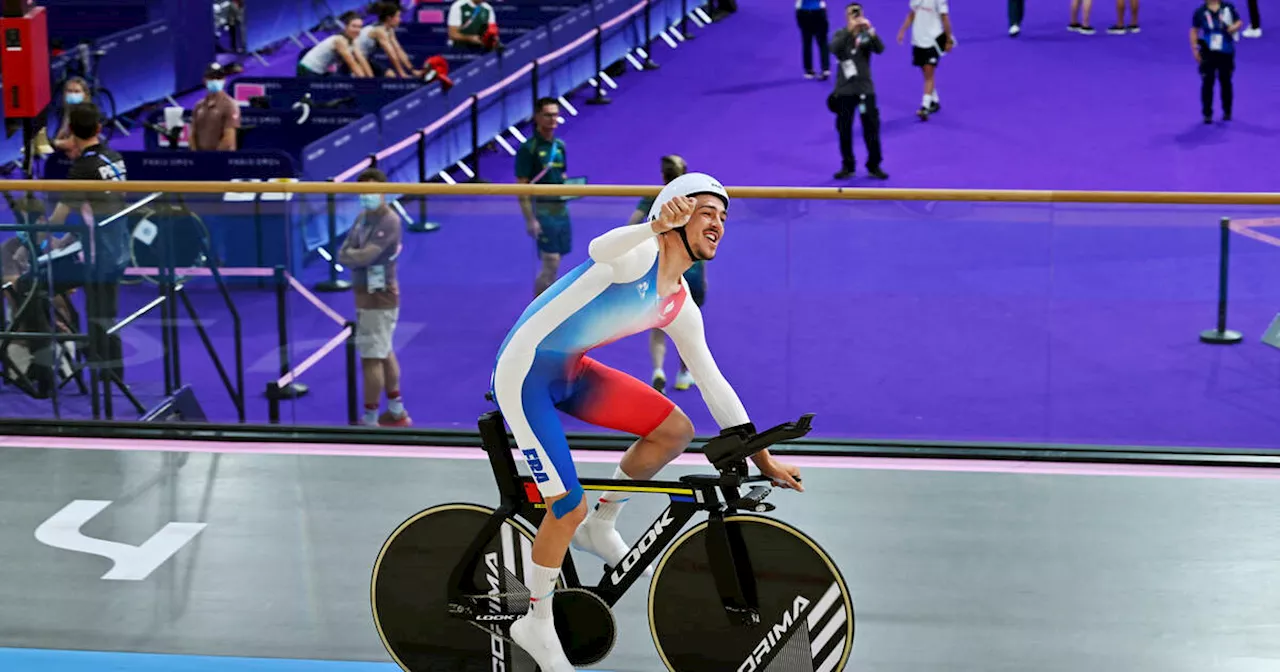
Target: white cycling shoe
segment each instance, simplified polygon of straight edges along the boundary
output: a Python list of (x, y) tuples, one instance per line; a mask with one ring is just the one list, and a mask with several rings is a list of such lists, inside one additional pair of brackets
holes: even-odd
[(511, 639), (522, 649), (532, 657), (542, 672), (574, 672), (574, 666), (568, 661), (556, 632), (553, 618), (537, 618), (530, 613), (515, 621), (509, 631)]
[[(572, 548), (589, 553), (599, 558), (612, 567), (617, 568), (630, 550), (630, 546), (624, 542), (621, 536), (613, 526), (600, 523), (589, 517), (578, 528), (572, 540)], [(644, 570), (644, 576), (652, 578), (654, 570), (652, 564)]]

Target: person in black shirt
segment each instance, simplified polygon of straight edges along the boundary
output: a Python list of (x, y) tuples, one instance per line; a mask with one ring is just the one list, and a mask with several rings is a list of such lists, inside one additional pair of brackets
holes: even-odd
[[(127, 206), (121, 193), (108, 191), (58, 192), (59, 200), (49, 220), (51, 226), (62, 226), (72, 213), (78, 213), (91, 231), (68, 234), (50, 244), (54, 250), (79, 242), (84, 248), (85, 294), (89, 348), (88, 355), (104, 371), (111, 371), (123, 383), (123, 356), (120, 336), (108, 334), (108, 330), (115, 324), (118, 312), (119, 282), (130, 258), (130, 231), (125, 217), (115, 216)], [(101, 113), (93, 102), (72, 106), (68, 116), (77, 158), (69, 169), (67, 180), (122, 181), (126, 179), (126, 171), (122, 155), (100, 143)]]
[(847, 179), (854, 174), (856, 165), (853, 152), (852, 126), (855, 114), (861, 116), (864, 142), (868, 153), (867, 168), (870, 175), (877, 179), (887, 179), (888, 175), (881, 170), (882, 154), (879, 134), (880, 120), (871, 73), (871, 56), (884, 52), (884, 44), (872, 25), (865, 17), (860, 3), (854, 2), (846, 7), (846, 27), (836, 32), (830, 45), (831, 54), (838, 60), (838, 74), (835, 88), (828, 100), (828, 108), (836, 114), (836, 125), (839, 136), (842, 170), (834, 175), (836, 179)]
[(1213, 120), (1213, 93), (1215, 77), (1221, 85), (1220, 91), (1224, 122), (1232, 119), (1233, 85), (1232, 78), (1235, 67), (1235, 36), (1243, 24), (1239, 14), (1233, 4), (1219, 0), (1207, 0), (1192, 16), (1190, 35), (1191, 47), (1202, 79), (1201, 92), (1201, 104), (1204, 123), (1211, 124)]

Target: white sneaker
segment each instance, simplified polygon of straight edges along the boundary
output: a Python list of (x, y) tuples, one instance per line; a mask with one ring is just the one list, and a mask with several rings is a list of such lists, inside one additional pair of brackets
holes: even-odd
[(510, 628), (511, 639), (522, 649), (531, 656), (543, 672), (574, 672), (574, 666), (568, 661), (556, 632), (553, 618), (536, 618), (530, 613), (515, 621)]
[(1015, 24), (1010, 27), (1008, 32), (1010, 36), (1016, 36), (1020, 34), (1020, 26)]
[(1262, 28), (1249, 28), (1243, 31), (1244, 37), (1249, 38), (1258, 38), (1262, 36)]
[(652, 377), (652, 387), (661, 393), (665, 393), (666, 380), (665, 373), (661, 368), (654, 370)]
[[(617, 567), (630, 551), (630, 546), (624, 542), (620, 534), (613, 526), (606, 523), (602, 524), (589, 517), (585, 522), (578, 527), (571, 542), (574, 549), (589, 553), (599, 558), (611, 567)], [(650, 566), (644, 570), (644, 576), (652, 577), (654, 567)]]
[(694, 380), (691, 374), (687, 371), (682, 371), (678, 374), (675, 386), (676, 389), (682, 391), (687, 390), (694, 384)]

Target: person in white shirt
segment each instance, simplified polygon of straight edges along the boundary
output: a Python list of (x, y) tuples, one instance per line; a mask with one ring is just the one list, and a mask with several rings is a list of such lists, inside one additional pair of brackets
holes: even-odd
[(950, 20), (948, 0), (910, 0), (908, 14), (897, 36), (898, 44), (902, 43), (908, 28), (912, 29), (912, 63), (922, 69), (924, 84), (922, 105), (917, 114), (923, 121), (941, 109), (935, 79), (936, 69), (943, 54), (949, 51), (955, 44)]
[(321, 77), (329, 75), (332, 67), (345, 65), (351, 77), (373, 77), (372, 69), (361, 52), (353, 47), (363, 28), (363, 20), (355, 11), (349, 11), (339, 17), (339, 21), (343, 27), (343, 31), (330, 36), (309, 49), (303, 56), (297, 66), (297, 76), (302, 77)]
[(387, 55), (391, 65), (385, 72), (386, 77), (421, 78), (425, 71), (414, 67), (412, 61), (399, 42), (396, 33), (397, 29), (401, 24), (402, 8), (394, 2), (384, 2), (373, 7), (378, 22), (363, 27), (354, 42), (355, 48), (372, 69), (372, 60), (376, 50), (380, 48)]

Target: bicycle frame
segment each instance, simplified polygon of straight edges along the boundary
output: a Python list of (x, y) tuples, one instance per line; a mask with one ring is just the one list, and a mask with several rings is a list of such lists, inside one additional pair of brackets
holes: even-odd
[[(756, 479), (746, 478), (744, 463), (741, 471), (721, 469), (719, 475), (685, 476), (678, 481), (619, 481), (611, 479), (580, 479), (584, 490), (610, 490), (668, 494), (671, 502), (633, 546), (618, 567), (609, 567), (597, 586), (582, 586), (571, 555), (567, 553), (562, 566), (565, 587), (587, 589), (612, 607), (657, 557), (666, 550), (688, 521), (699, 511), (707, 511), (709, 515), (708, 554), (714, 577), (727, 613), (742, 624), (757, 624), (759, 620), (755, 581), (742, 538), (724, 523), (724, 516), (737, 510), (734, 503), (741, 501), (739, 485)], [(537, 527), (546, 514), (546, 507), (532, 478), (519, 474), (512, 453), (512, 447), (500, 413), (493, 410), (480, 417), (479, 428), (483, 446), (489, 458), (500, 494), (500, 504), (467, 550), (463, 560), (454, 569), (450, 579), (449, 610), (452, 615), (475, 620), (478, 612), (464, 600), (464, 596), (484, 594), (487, 590), (471, 581), (480, 562), (484, 546), (498, 535), (502, 524), (511, 517), (520, 516)], [(514, 621), (524, 614), (485, 614), (484, 621)]]

